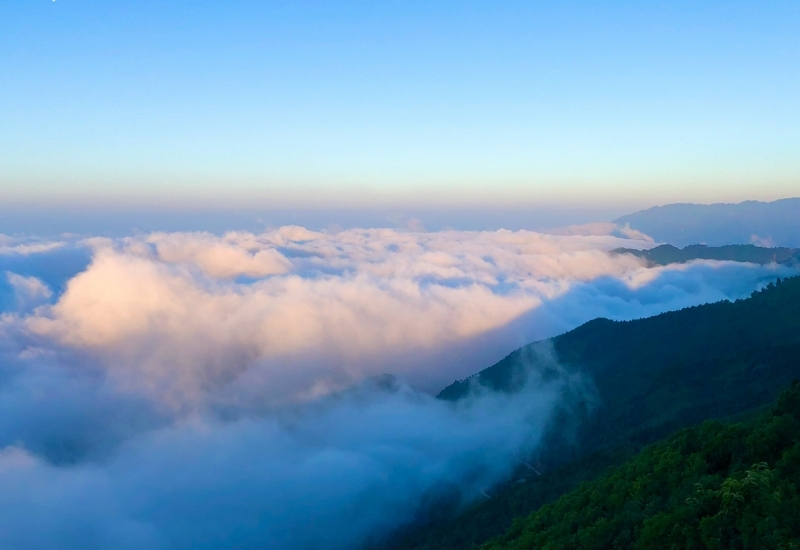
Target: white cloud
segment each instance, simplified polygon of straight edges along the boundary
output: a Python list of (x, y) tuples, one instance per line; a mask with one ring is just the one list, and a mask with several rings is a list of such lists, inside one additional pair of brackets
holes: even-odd
[(188, 234), (176, 233), (170, 234), (158, 233), (150, 236), (146, 241), (155, 245), (158, 256), (163, 261), (171, 263), (188, 263), (196, 265), (208, 275), (217, 278), (232, 278), (242, 275), (252, 277), (264, 277), (269, 275), (286, 273), (291, 267), (290, 262), (276, 250), (271, 248), (259, 249), (259, 243), (253, 239), (252, 244), (234, 234), (227, 235), (221, 239), (209, 234)]
[[(57, 303), (24, 320), (31, 333), (92, 356), (96, 364), (129, 390), (147, 393), (174, 406), (193, 406), (204, 399), (241, 399), (241, 394), (258, 395), (258, 401), (277, 403), (316, 396), (387, 371), (431, 390), (475, 371), (514, 347), (574, 326), (563, 319), (536, 319), (537, 312), (570, 307), (563, 297), (606, 277), (621, 282), (633, 296), (626, 308), (633, 314), (702, 302), (710, 289), (687, 274), (682, 280), (695, 284), (695, 290), (681, 291), (682, 303), (637, 303), (636, 292), (645, 292), (672, 268), (645, 269), (641, 260), (630, 255), (610, 255), (606, 252), (620, 246), (643, 246), (647, 242), (604, 235), (548, 235), (525, 231), (411, 233), (386, 229), (340, 231), (334, 234), (311, 232), (299, 227), (287, 227), (262, 234), (232, 233), (219, 237), (208, 234), (159, 234), (119, 240), (87, 240), (96, 251), (90, 267), (72, 279)], [(480, 351), (458, 361), (445, 359), (447, 351), (467, 348), (471, 342), (483, 342)], [(259, 273), (255, 281), (236, 282), (232, 276)]]
[[(469, 499), (507, 475), (519, 458), (536, 446), (549, 414), (576, 381), (562, 373), (550, 385), (534, 377), (526, 391), (512, 397), (487, 393), (453, 406), (413, 387), (433, 390), (487, 366), (523, 343), (557, 334), (597, 316), (628, 319), (710, 301), (747, 296), (762, 279), (790, 273), (788, 268), (702, 261), (674, 267), (647, 268), (634, 256), (607, 254), (616, 247), (648, 247), (646, 238), (623, 239), (621, 229), (586, 228), (564, 235), (501, 231), (494, 232), (357, 230), (323, 233), (287, 226), (262, 234), (230, 233), (219, 237), (204, 233), (157, 234), (121, 239), (88, 239), (82, 243), (93, 250), (93, 262), (53, 296), (45, 275), (6, 275), (15, 296), (28, 296), (30, 302), (0, 316), (0, 525), (7, 548), (309, 548), (351, 549), (371, 533), (385, 531), (415, 516), (420, 502), (444, 490)], [(403, 381), (389, 386), (375, 376), (394, 372)]]
[[(135, 390), (149, 390), (172, 402), (193, 401), (204, 395), (207, 388), (227, 384), (243, 373), (262, 382), (262, 399), (281, 400), (316, 394), (323, 388), (334, 389), (389, 369), (413, 380), (428, 377), (416, 360), (422, 355), (499, 329), (548, 300), (567, 291), (572, 283), (604, 276), (620, 277), (642, 268), (639, 258), (607, 255), (604, 250), (619, 246), (621, 239), (606, 236), (578, 237), (552, 236), (523, 231), (416, 233), (387, 230), (352, 230), (330, 235), (290, 227), (259, 235), (238, 233), (217, 237), (206, 234), (160, 234), (120, 241), (91, 241), (96, 256), (87, 270), (73, 278), (56, 304), (26, 321), (32, 333), (93, 354), (125, 385)], [(258, 258), (266, 258), (258, 281), (238, 284), (229, 278), (242, 274), (256, 275)], [(438, 381), (460, 374), (444, 371)]]
[(623, 226), (610, 222), (597, 222), (585, 224), (568, 226), (554, 229), (547, 232), (556, 235), (591, 236), (613, 236), (642, 241), (646, 243), (654, 243), (653, 239), (649, 236), (642, 232), (631, 228), (627, 223)]
[(760, 237), (756, 234), (752, 234), (750, 239), (751, 243), (761, 247), (775, 247), (776, 245), (774, 241), (771, 237)]
[(66, 242), (44, 240), (33, 237), (23, 237), (11, 236), (0, 233), (0, 255), (14, 255), (25, 256), (53, 251), (66, 245)]
[(52, 296), (52, 292), (49, 287), (38, 278), (31, 276), (23, 276), (7, 271), (5, 274), (8, 281), (14, 290), (17, 298), (17, 306), (19, 310), (27, 310), (46, 301)]
[(65, 243), (59, 242), (44, 242), (42, 243), (14, 244), (8, 245), (0, 245), (0, 254), (5, 255), (21, 255), (25, 256), (35, 254), (48, 252), (63, 247)]

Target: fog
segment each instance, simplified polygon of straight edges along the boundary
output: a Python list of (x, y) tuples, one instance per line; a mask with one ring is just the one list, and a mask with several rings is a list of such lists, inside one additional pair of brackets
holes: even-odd
[(784, 267), (699, 261), (674, 267), (647, 268), (636, 257), (607, 254), (616, 247), (640, 248), (654, 245), (646, 235), (610, 224), (571, 227), (557, 235), (522, 231), (419, 231), (388, 229), (312, 231), (296, 225), (258, 233), (151, 233), (111, 239), (65, 237), (55, 240), (3, 236), (0, 246), (0, 532), (3, 548), (353, 548), (416, 518), (444, 500), (451, 506), (479, 499), (535, 449), (555, 407), (566, 406), (592, 382), (561, 370), (555, 357), (548, 358), (549, 376), (532, 373), (524, 390), (511, 396), (484, 391), (456, 404), (436, 400), (433, 394), (451, 381), (472, 374), (529, 341), (550, 337), (597, 316), (628, 319), (710, 301), (744, 297), (765, 281), (790, 274)]

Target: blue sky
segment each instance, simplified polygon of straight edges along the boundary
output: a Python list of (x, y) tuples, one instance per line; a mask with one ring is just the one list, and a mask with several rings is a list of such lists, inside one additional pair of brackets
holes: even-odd
[(796, 2), (350, 2), (162, 1), (28, 0), (0, 4), (0, 199), (6, 202), (163, 205), (369, 206), (395, 204), (460, 206), (650, 204), (771, 199), (799, 194), (800, 177), (800, 5)]

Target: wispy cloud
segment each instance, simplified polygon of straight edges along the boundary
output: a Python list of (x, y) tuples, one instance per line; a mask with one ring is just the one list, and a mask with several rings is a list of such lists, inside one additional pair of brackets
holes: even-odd
[(0, 233), (0, 255), (20, 255), (24, 256), (46, 252), (60, 248), (66, 244), (61, 241), (51, 241), (32, 238), (24, 238), (11, 236)]

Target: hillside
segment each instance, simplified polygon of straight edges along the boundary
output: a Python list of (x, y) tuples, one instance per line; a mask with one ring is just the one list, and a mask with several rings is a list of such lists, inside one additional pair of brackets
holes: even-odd
[(611, 254), (630, 254), (647, 260), (650, 267), (658, 265), (662, 266), (674, 263), (683, 263), (699, 259), (756, 263), (762, 265), (774, 262), (780, 264), (794, 266), (800, 265), (800, 249), (781, 247), (774, 248), (760, 247), (753, 245), (729, 245), (717, 247), (711, 247), (704, 245), (693, 245), (687, 246), (682, 249), (665, 243), (651, 249), (643, 250), (620, 248), (613, 250)]
[(506, 534), (483, 546), (481, 550), (651, 548), (677, 548), (781, 549), (800, 548), (800, 491), (797, 483), (800, 475), (800, 383), (796, 382), (779, 399), (769, 412), (752, 422), (727, 425), (711, 421), (683, 431), (666, 441), (647, 448), (633, 459), (541, 508), (523, 520), (518, 520)]
[(669, 243), (676, 246), (685, 246), (696, 243), (718, 246), (734, 243), (742, 244), (767, 243), (771, 246), (800, 247), (800, 198), (789, 198), (770, 202), (748, 201), (736, 204), (672, 204), (655, 207), (623, 216), (613, 221), (620, 225), (628, 225), (653, 237), (656, 241)]
[[(624, 323), (599, 318), (551, 340), (553, 353), (563, 367), (592, 381), (595, 390), (582, 400), (572, 401), (555, 421), (539, 456), (534, 457), (537, 474), (521, 463), (515, 479), (493, 491), (492, 498), (467, 508), (454, 518), (412, 528), (394, 538), (385, 548), (442, 550), (469, 548), (505, 531), (515, 517), (523, 516), (601, 473), (610, 465), (619, 464), (647, 445), (679, 429), (713, 418), (725, 418), (756, 409), (771, 402), (800, 372), (800, 276), (773, 283), (745, 300), (704, 305)], [(542, 345), (535, 343), (521, 348), (475, 376), (450, 385), (439, 394), (442, 399), (461, 399), (477, 384), (500, 391), (515, 392), (530, 369), (549, 369), (536, 349)]]

